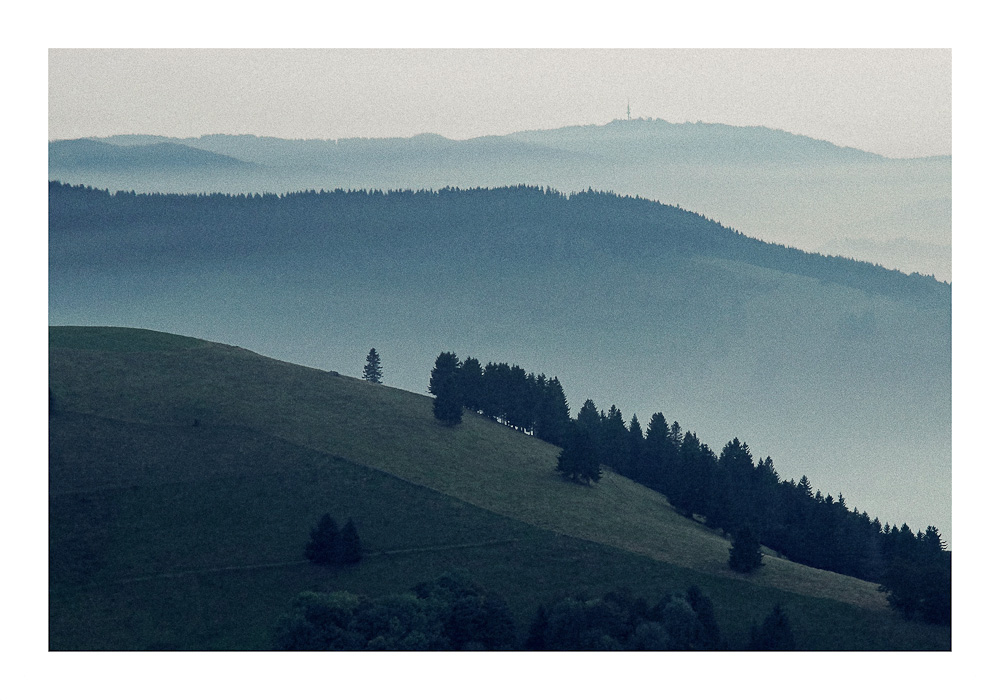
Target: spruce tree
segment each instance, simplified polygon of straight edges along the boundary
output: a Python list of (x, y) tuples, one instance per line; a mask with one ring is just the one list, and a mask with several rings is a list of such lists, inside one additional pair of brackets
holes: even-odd
[(458, 369), (459, 380), (463, 403), (464, 407), (472, 411), (479, 412), (483, 407), (483, 372), (481, 364), (477, 359), (470, 356), (465, 361), (461, 363)]
[(658, 412), (653, 414), (647, 428), (643, 452), (640, 458), (639, 469), (637, 480), (641, 483), (664, 493), (667, 480), (667, 471), (670, 460), (669, 454), (672, 448), (670, 427), (667, 423), (663, 413)]
[(461, 391), (457, 376), (453, 376), (442, 380), (438, 395), (434, 397), (433, 410), (435, 418), (450, 426), (456, 426), (461, 423), (463, 410)]
[(433, 405), (434, 417), (451, 426), (459, 425), (462, 419), (463, 399), (462, 385), (459, 375), (459, 362), (456, 354), (449, 352), (443, 352), (438, 356), (430, 377), (429, 390), (435, 397)]
[(556, 469), (567, 479), (580, 483), (586, 484), (599, 481), (601, 474), (598, 451), (595, 443), (589, 432), (574, 422), (565, 446), (559, 456)]
[(613, 404), (602, 421), (601, 448), (601, 458), (603, 463), (618, 473), (624, 473), (627, 468), (628, 434), (621, 411)]
[(366, 358), (366, 362), (364, 368), (362, 378), (367, 381), (377, 384), (381, 384), (383, 375), (380, 358), (375, 348), (371, 348)]
[(437, 358), (431, 373), (428, 390), (431, 394), (436, 396), (441, 392), (443, 383), (457, 374), (459, 367), (459, 363), (457, 355), (452, 352), (441, 352)]
[(750, 650), (765, 651), (795, 651), (795, 643), (788, 618), (780, 604), (776, 604), (759, 629), (756, 624), (751, 630)]
[(528, 636), (524, 644), (524, 649), (528, 651), (541, 651), (546, 649), (546, 643), (545, 639), (548, 626), (548, 613), (543, 605), (538, 606), (535, 617), (529, 629)]
[(567, 434), (571, 424), (569, 409), (562, 386), (557, 377), (545, 381), (542, 393), (542, 398), (538, 413), (535, 432), (536, 436), (545, 441), (561, 447), (565, 445)]
[(306, 545), (305, 552), (306, 558), (313, 563), (324, 565), (338, 564), (340, 559), (341, 543), (340, 531), (335, 521), (329, 513), (325, 513), (321, 518), (316, 527), (311, 530), (310, 538)]
[(601, 429), (601, 417), (594, 401), (588, 398), (584, 403), (579, 412), (576, 421), (578, 427), (584, 430), (590, 435), (592, 439), (597, 440)]
[(741, 573), (749, 573), (763, 565), (759, 540), (749, 527), (743, 526), (736, 533), (733, 544), (730, 550), (729, 567), (734, 570)]
[(638, 481), (640, 473), (642, 456), (645, 448), (645, 439), (641, 425), (636, 414), (633, 414), (628, 430), (627, 453), (626, 469), (623, 473), (630, 478)]
[(352, 564), (361, 561), (362, 557), (362, 551), (360, 539), (352, 519), (348, 520), (340, 534), (339, 560), (338, 563), (345, 564)]
[(714, 612), (714, 607), (710, 599), (701, 592), (696, 585), (689, 588), (685, 597), (697, 617), (700, 628), (697, 633), (698, 643), (697, 648), (707, 650), (718, 650), (724, 648), (720, 629), (716, 620)]

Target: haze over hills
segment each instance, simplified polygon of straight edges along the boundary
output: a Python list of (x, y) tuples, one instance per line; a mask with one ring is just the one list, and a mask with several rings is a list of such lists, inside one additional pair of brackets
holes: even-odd
[[(291, 140), (245, 136), (214, 135), (183, 139), (136, 135), (93, 140), (120, 149), (121, 170), (109, 169), (105, 152), (96, 152), (92, 163), (78, 156), (85, 148), (73, 140), (50, 143), (50, 179), (117, 190), (149, 192), (285, 192), (309, 189), (379, 189), (530, 185), (548, 186), (567, 192), (591, 188), (636, 195), (693, 210), (760, 239), (829, 254), (842, 255), (950, 280), (951, 204), (951, 157), (892, 159), (773, 129), (697, 123), (674, 124), (659, 120), (628, 120), (597, 126), (577, 126), (455, 141), (431, 134), (389, 139)], [(193, 160), (185, 172), (147, 162), (137, 167), (133, 150), (164, 143), (180, 145), (253, 164), (237, 168)]]
[(529, 187), (428, 192), (332, 192), (260, 197), (118, 195), (54, 184), (50, 186), (50, 322), (54, 324), (136, 326), (216, 339), (301, 364), (358, 375), (367, 350), (374, 345), (383, 356), (387, 384), (424, 393), (432, 361), (441, 350), (520, 365), (528, 371), (560, 377), (574, 413), (588, 396), (603, 410), (614, 404), (645, 422), (659, 410), (717, 449), (737, 435), (758, 457), (770, 455), (783, 479), (806, 475), (823, 493), (842, 492), (850, 506), (915, 529), (935, 524), (950, 541), (950, 286), (935, 280), (755, 241), (691, 212), (643, 200), (593, 192), (570, 196)]
[[(749, 629), (778, 602), (788, 611), (800, 649), (949, 649), (949, 628), (905, 621), (889, 609), (877, 585), (766, 555), (764, 568), (749, 576), (732, 573), (726, 565), (728, 542), (716, 532), (678, 514), (662, 496), (612, 472), (592, 488), (570, 483), (556, 476), (556, 447), (470, 413), (459, 427), (446, 427), (432, 417), (431, 398), (266, 358), (238, 348), (176, 335), (122, 328), (50, 328), (50, 404), (50, 644), (52, 649), (266, 649), (276, 621), (299, 590), (347, 590), (373, 596), (400, 592), (458, 566), (509, 600), (522, 640), (538, 604), (584, 590), (600, 593), (625, 587), (649, 599), (697, 585), (713, 600), (720, 627), (733, 649), (745, 646)], [(312, 566), (301, 555), (310, 528), (324, 511), (356, 521), (366, 553), (360, 564), (343, 570)]]

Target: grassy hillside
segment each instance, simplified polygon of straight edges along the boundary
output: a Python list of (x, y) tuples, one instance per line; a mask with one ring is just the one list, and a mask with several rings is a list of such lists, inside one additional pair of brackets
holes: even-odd
[[(54, 328), (50, 330), (50, 387), (55, 408), (50, 422), (50, 643), (53, 648), (266, 648), (271, 625), (297, 591), (345, 589), (377, 595), (400, 591), (453, 567), (465, 568), (508, 600), (524, 633), (537, 604), (583, 589), (599, 594), (623, 585), (652, 599), (697, 584), (712, 598), (725, 636), (737, 646), (777, 601), (788, 608), (800, 646), (808, 648), (948, 648), (949, 631), (897, 620), (874, 585), (765, 556), (765, 569), (747, 578), (727, 570), (728, 543), (716, 534), (676, 514), (662, 496), (611, 473), (594, 488), (563, 483), (554, 472), (557, 448), (472, 415), (452, 430), (433, 420), (430, 398), (265, 358), (241, 349), (160, 333), (124, 329)], [(367, 554), (364, 562), (351, 570), (333, 572), (302, 562), (302, 548), (310, 528), (325, 511), (356, 521)]]

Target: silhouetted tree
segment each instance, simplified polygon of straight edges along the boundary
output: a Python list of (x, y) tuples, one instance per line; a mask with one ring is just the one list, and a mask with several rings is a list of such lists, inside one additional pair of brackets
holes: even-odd
[(472, 411), (479, 412), (483, 407), (483, 370), (477, 358), (468, 357), (459, 367), (458, 372), (461, 392), (464, 407)]
[(581, 408), (576, 419), (576, 423), (579, 428), (583, 430), (596, 442), (600, 433), (601, 427), (601, 416), (593, 400), (587, 398)]
[(698, 647), (707, 650), (718, 650), (723, 648), (722, 636), (714, 614), (714, 607), (711, 600), (701, 592), (697, 586), (691, 586), (686, 593), (686, 600), (695, 613), (700, 626), (698, 637)]
[(362, 549), (360, 539), (354, 523), (352, 519), (348, 520), (340, 534), (340, 543), (338, 563), (345, 564), (353, 564), (361, 561), (362, 557)]
[(627, 469), (628, 451), (628, 430), (625, 425), (621, 411), (613, 404), (607, 414), (602, 420), (601, 429), (600, 451), (602, 463), (619, 473), (623, 473)]
[(736, 533), (733, 544), (730, 550), (729, 567), (734, 570), (741, 573), (749, 573), (763, 565), (759, 541), (757, 537), (749, 527), (743, 526)]
[(585, 484), (599, 481), (601, 474), (598, 452), (590, 433), (574, 423), (569, 432), (566, 445), (559, 456), (556, 469), (567, 479)]
[(670, 426), (661, 411), (653, 414), (647, 428), (643, 451), (639, 460), (638, 480), (642, 483), (666, 494), (671, 471), (676, 460), (677, 444)]
[(366, 362), (364, 368), (362, 378), (367, 381), (381, 385), (383, 375), (380, 358), (375, 348), (371, 348), (366, 358)]
[(513, 648), (516, 643), (515, 625), (507, 605), (500, 596), (483, 588), (465, 570), (455, 570), (445, 573), (432, 581), (419, 584), (413, 589), (419, 600), (426, 603), (427, 616), (439, 620), (441, 633), (452, 650), (500, 650)]
[(540, 651), (546, 649), (546, 632), (548, 625), (548, 613), (543, 605), (539, 605), (535, 616), (529, 629), (528, 636), (524, 644), (524, 649), (528, 651)]
[(562, 387), (557, 376), (551, 379), (545, 380), (541, 402), (537, 412), (535, 427), (535, 435), (545, 441), (558, 446), (564, 446), (571, 423), (568, 404)]
[(628, 432), (626, 465), (624, 473), (630, 478), (640, 482), (640, 462), (644, 449), (645, 439), (641, 425), (636, 414), (633, 414), (632, 418), (629, 424)]
[(430, 377), (428, 390), (430, 394), (437, 395), (441, 392), (442, 386), (442, 382), (446, 379), (453, 376), (457, 373), (459, 366), (459, 361), (457, 355), (452, 352), (441, 352), (435, 361)]
[(457, 356), (451, 352), (443, 352), (438, 356), (430, 377), (429, 390), (435, 397), (433, 405), (433, 411), (436, 418), (449, 425), (455, 426), (461, 423), (463, 403), (462, 387), (458, 372), (459, 364)]
[(749, 649), (757, 651), (791, 651), (795, 649), (795, 643), (788, 618), (780, 604), (776, 604), (769, 615), (765, 619), (761, 627), (754, 626), (751, 630)]
[(324, 565), (332, 565), (340, 562), (341, 552), (341, 544), (340, 531), (335, 521), (329, 513), (325, 513), (317, 524), (311, 531), (305, 550), (305, 555), (308, 560), (314, 563)]
[(355, 617), (364, 600), (357, 595), (343, 591), (320, 593), (311, 591), (300, 593), (294, 600), (290, 610), (278, 619), (272, 641), (274, 649), (288, 651), (340, 651), (365, 649), (366, 639), (355, 628)]
[(930, 526), (926, 532), (915, 536), (905, 523), (898, 531), (894, 526), (883, 541), (883, 548), (889, 559), (880, 587), (881, 591), (886, 592), (890, 606), (902, 613), (907, 620), (918, 616), (933, 624), (951, 624), (951, 564), (950, 553), (946, 551), (937, 528)]

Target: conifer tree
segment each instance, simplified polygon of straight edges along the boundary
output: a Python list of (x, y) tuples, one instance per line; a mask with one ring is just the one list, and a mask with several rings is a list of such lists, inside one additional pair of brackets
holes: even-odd
[(464, 407), (475, 412), (481, 411), (483, 407), (483, 370), (479, 360), (470, 356), (459, 365), (458, 372), (463, 402)]
[(703, 492), (705, 488), (705, 481), (708, 475), (704, 465), (705, 460), (701, 444), (696, 435), (690, 431), (685, 433), (678, 451), (677, 473), (674, 479), (674, 492), (671, 496), (671, 503), (689, 518), (698, 508), (703, 506)]
[(734, 570), (741, 573), (749, 573), (763, 565), (759, 540), (749, 527), (743, 526), (736, 533), (733, 544), (730, 550), (729, 567)]
[(638, 481), (664, 493), (667, 482), (667, 471), (670, 460), (670, 452), (674, 447), (671, 441), (671, 430), (662, 412), (658, 412), (653, 414), (647, 428), (643, 452), (641, 456), (639, 466)]
[(456, 426), (460, 424), (462, 419), (462, 396), (457, 376), (452, 376), (442, 380), (439, 391), (433, 402), (433, 410), (435, 418), (450, 426)]
[(636, 414), (633, 414), (628, 430), (628, 439), (627, 458), (625, 475), (638, 481), (641, 469), (640, 464), (645, 445), (645, 439), (641, 425)]
[(431, 372), (428, 390), (430, 394), (437, 395), (441, 392), (442, 384), (446, 379), (454, 376), (458, 372), (459, 366), (458, 356), (452, 352), (441, 352), (436, 359), (434, 367)]
[(308, 560), (316, 564), (329, 565), (339, 563), (340, 559), (341, 545), (340, 531), (335, 521), (329, 513), (325, 513), (321, 518), (316, 527), (311, 530), (310, 537), (305, 549), (305, 555)]
[(519, 365), (513, 365), (507, 377), (506, 393), (508, 397), (507, 424), (514, 428), (526, 432), (532, 431), (534, 421), (533, 410), (532, 389), (534, 382), (534, 377), (528, 375)]
[(543, 605), (538, 606), (535, 617), (529, 629), (528, 636), (524, 645), (525, 650), (530, 651), (541, 651), (546, 649), (545, 635), (548, 625), (548, 613)]
[(461, 383), (459, 375), (459, 364), (457, 356), (451, 352), (443, 352), (438, 356), (430, 377), (429, 392), (435, 395), (433, 410), (435, 417), (448, 425), (458, 425), (462, 419), (463, 400)]
[(541, 403), (538, 412), (535, 429), (537, 437), (547, 442), (561, 447), (565, 445), (568, 430), (571, 424), (568, 404), (562, 387), (557, 376), (544, 381)]
[(380, 358), (375, 348), (371, 348), (366, 358), (366, 362), (364, 368), (362, 378), (367, 381), (377, 384), (381, 384), (383, 375)]
[(601, 472), (598, 453), (594, 442), (590, 434), (574, 422), (569, 434), (567, 444), (563, 449), (558, 458), (557, 469), (565, 478), (581, 483), (597, 482), (601, 477)]
[(759, 628), (755, 625), (751, 630), (750, 650), (767, 651), (793, 651), (796, 647), (788, 618), (780, 604), (776, 604), (769, 615), (765, 619), (763, 625)]
[(586, 432), (590, 436), (592, 440), (598, 440), (601, 428), (601, 416), (593, 400), (587, 398), (580, 410), (576, 419), (577, 426)]
[(360, 539), (352, 519), (348, 520), (340, 534), (340, 542), (338, 563), (345, 564), (352, 564), (361, 561), (362, 557), (362, 551)]
[(700, 627), (698, 632), (699, 642), (698, 648), (708, 650), (717, 650), (723, 647), (721, 632), (715, 617), (712, 601), (699, 590), (696, 585), (689, 588), (686, 595), (686, 600), (696, 614)]
[(621, 411), (613, 404), (602, 421), (601, 440), (601, 458), (603, 463), (619, 473), (623, 473), (627, 467), (628, 433)]

